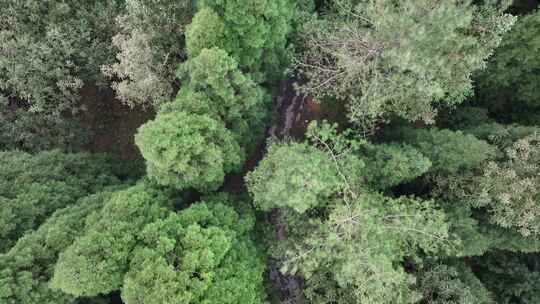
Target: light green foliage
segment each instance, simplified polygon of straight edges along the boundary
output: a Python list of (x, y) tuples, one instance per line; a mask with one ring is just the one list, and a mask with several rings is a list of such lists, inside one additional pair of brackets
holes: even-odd
[(189, 114), (178, 111), (170, 113), (158, 114), (155, 120), (149, 122), (140, 128), (135, 138), (136, 143), (146, 160), (148, 175), (160, 184), (171, 186), (178, 189), (184, 189), (192, 187), (202, 191), (218, 189), (224, 179), (225, 173), (239, 169), (244, 158), (244, 154), (230, 131), (226, 129), (222, 122), (215, 120), (207, 115)]
[(423, 294), (423, 300), (419, 303), (432, 304), (490, 304), (494, 303), (489, 292), (475, 276), (467, 265), (459, 263), (455, 266), (448, 266), (443, 264), (434, 266), (422, 271), (419, 277), (418, 283), (418, 288)]
[(442, 172), (449, 172), (447, 173), (457, 172), (461, 170), (475, 168), (496, 154), (496, 149), (483, 140), (480, 140), (469, 134), (465, 134), (460, 131), (453, 131), (445, 129), (440, 129), (432, 128), (427, 130), (423, 129), (416, 130), (409, 132), (406, 136), (406, 141), (431, 160), (432, 164), (431, 171)]
[[(291, 0), (236, 0), (228, 1), (220, 0), (216, 1), (200, 0), (197, 4), (200, 16), (195, 16), (186, 34), (188, 49), (188, 55), (192, 58), (198, 55), (202, 48), (218, 47), (228, 52), (239, 64), (242, 71), (255, 74), (258, 81), (262, 81), (267, 77), (274, 80), (280, 76), (288, 60), (287, 37), (291, 29), (291, 24), (295, 6)], [(222, 32), (211, 33), (214, 29)]]
[(175, 101), (164, 106), (163, 112), (184, 111), (191, 113), (211, 116), (219, 121), (223, 121), (234, 134), (242, 147), (252, 145), (260, 140), (264, 133), (267, 111), (268, 97), (264, 89), (256, 84), (251, 77), (242, 73), (239, 69), (237, 62), (224, 51), (217, 48), (201, 50), (198, 56), (187, 61), (179, 70), (179, 78), (186, 84), (179, 92)]
[(277, 244), (278, 249), (285, 264), (284, 271), (299, 272), (305, 276), (307, 288), (306, 295), (311, 303), (408, 303), (419, 297), (412, 289), (413, 279), (399, 264), (407, 255), (414, 255), (416, 248), (421, 248), (426, 252), (437, 252), (446, 245), (448, 227), (443, 213), (433, 208), (433, 202), (423, 202), (411, 197), (403, 197), (396, 199), (385, 197), (379, 194), (371, 194), (365, 193), (349, 203), (345, 201), (335, 202), (329, 209), (327, 219), (305, 219), (305, 224), (297, 221), (288, 223), (287, 230), (288, 240)]
[(540, 234), (540, 210), (539, 201), (540, 197), (539, 186), (540, 181), (539, 177), (540, 147), (537, 136), (520, 139), (510, 148), (506, 150), (507, 160), (501, 163), (491, 162), (487, 164), (478, 180), (479, 194), (472, 204), (477, 207), (487, 207), (490, 215), (490, 221), (502, 227), (516, 229), (524, 236), (536, 235)]
[(121, 101), (131, 106), (137, 105), (154, 106), (170, 100), (174, 93), (173, 86), (176, 66), (185, 59), (184, 36), (185, 27), (189, 23), (194, 10), (191, 0), (128, 0), (126, 4), (126, 13), (117, 19), (121, 31), (112, 39), (113, 45), (120, 51), (117, 55), (117, 62), (103, 67), (103, 72), (111, 78), (121, 79), (113, 83), (113, 87)]
[(538, 254), (530, 254), (510, 253), (502, 251), (498, 251), (486, 255), (480, 258), (474, 260), (478, 273), (480, 279), (484, 284), (495, 296), (496, 303), (501, 304), (530, 304), (537, 303), (540, 296), (540, 288), (538, 284), (540, 277), (540, 267), (538, 258)]
[(36, 228), (50, 215), (56, 210), (74, 204), (79, 198), (98, 191), (107, 186), (117, 184), (118, 180), (113, 174), (112, 166), (109, 159), (101, 155), (92, 155), (83, 153), (73, 154), (66, 154), (55, 150), (31, 155), (20, 151), (0, 152), (0, 201), (2, 207), (0, 211), (0, 252), (6, 251), (28, 230)]
[(75, 0), (63, 1), (52, 1), (30, 0), (28, 1), (3, 1), (0, 5), (0, 70), (0, 89), (10, 95), (28, 102), (32, 111), (46, 111), (58, 114), (63, 110), (71, 110), (77, 106), (78, 90), (86, 83), (103, 83), (100, 70), (100, 65), (110, 63), (115, 56), (109, 42), (115, 30), (114, 19), (122, 8), (121, 1), (110, 1), (98, 0), (86, 1), (84, 6)]
[(489, 98), (490, 103), (497, 97), (504, 102), (513, 101), (519, 104), (525, 103), (527, 106), (538, 107), (538, 100), (540, 100), (540, 96), (537, 89), (540, 84), (540, 76), (537, 72), (540, 67), (540, 56), (538, 56), (540, 49), (540, 37), (539, 33), (540, 21), (540, 12), (538, 10), (520, 18), (510, 32), (507, 33), (501, 43), (491, 60), (487, 70), (479, 77), (479, 81), (482, 92)]
[(186, 48), (187, 54), (191, 57), (195, 57), (199, 55), (203, 49), (218, 48), (222, 47), (225, 43), (225, 25), (222, 19), (215, 11), (210, 8), (206, 7), (202, 8), (195, 14), (191, 23), (187, 28), (186, 33)]
[(290, 207), (297, 212), (302, 213), (309, 209), (325, 204), (329, 197), (339, 192), (342, 186), (341, 181), (334, 163), (327, 154), (315, 148), (305, 144), (292, 143), (276, 144), (269, 145), (265, 158), (259, 164), (256, 170), (246, 175), (246, 182), (256, 207), (267, 212), (274, 208)]
[(329, 17), (306, 24), (304, 28), (307, 44), (304, 53), (299, 56), (297, 68), (306, 75), (309, 81), (303, 86), (304, 90), (322, 99), (326, 97), (337, 98), (348, 102), (351, 121), (368, 128), (374, 121), (392, 114), (411, 120), (421, 120), (433, 124), (438, 101), (451, 106), (460, 103), (472, 92), (471, 73), (485, 66), (485, 61), (499, 43), (503, 34), (508, 31), (514, 20), (512, 16), (504, 15), (492, 5), (475, 6), (469, 1), (410, 0), (397, 2), (392, 0), (371, 1), (337, 0)]
[(145, 225), (165, 216), (169, 212), (170, 204), (166, 195), (143, 184), (139, 184), (128, 189), (115, 193), (100, 212), (94, 214), (88, 218), (86, 231), (80, 236), (64, 251), (60, 255), (54, 271), (54, 275), (51, 281), (51, 287), (76, 296), (91, 296), (108, 293), (119, 289), (122, 285), (125, 273), (129, 270), (129, 265), (134, 249), (140, 242), (140, 234)]
[(84, 230), (86, 217), (93, 212), (99, 211), (105, 201), (110, 198), (112, 192), (102, 192), (82, 199), (76, 204), (57, 211), (37, 230), (26, 234), (5, 254), (0, 254), (0, 302), (8, 304), (72, 304), (75, 297), (56, 290), (50, 289), (48, 285), (53, 273), (55, 264), (59, 254), (71, 244), (77, 236), (81, 235)]
[(164, 303), (264, 303), (263, 283), (264, 262), (253, 243), (248, 239), (246, 234), (253, 224), (253, 218), (241, 218), (232, 208), (221, 203), (212, 201), (197, 203), (178, 213), (172, 213), (166, 218), (147, 225), (141, 235), (144, 244), (135, 251), (123, 288), (122, 297), (127, 304), (146, 303)]
[(403, 145), (389, 144), (374, 145), (370, 144), (364, 147), (363, 155), (363, 159), (366, 165), (364, 172), (366, 180), (369, 186), (374, 189), (386, 189), (404, 182), (410, 181), (420, 176), (428, 171), (431, 166), (431, 161), (411, 146)]

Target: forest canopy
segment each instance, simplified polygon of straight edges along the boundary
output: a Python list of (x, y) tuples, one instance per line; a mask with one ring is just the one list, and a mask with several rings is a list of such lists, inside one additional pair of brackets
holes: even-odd
[(280, 303), (347, 304), (537, 304), (540, 296), (540, 10), (538, 1), (518, 0), (92, 0), (5, 0), (0, 3), (0, 304), (276, 304)]

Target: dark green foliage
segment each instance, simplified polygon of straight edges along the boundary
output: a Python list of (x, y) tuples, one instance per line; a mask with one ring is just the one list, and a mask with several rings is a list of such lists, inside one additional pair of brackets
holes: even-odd
[(540, 287), (538, 283), (540, 279), (540, 266), (537, 254), (515, 254), (502, 251), (498, 251), (474, 260), (477, 274), (486, 287), (495, 295), (496, 303), (505, 304), (530, 304), (537, 303), (540, 296)]
[(85, 232), (74, 241), (66, 250), (61, 253), (51, 281), (51, 287), (76, 296), (92, 296), (100, 294), (105, 294), (118, 289), (122, 286), (124, 276), (129, 269), (129, 265), (134, 249), (140, 242), (140, 234), (145, 225), (165, 216), (169, 212), (170, 204), (166, 195), (143, 184), (139, 184), (128, 189), (113, 194), (110, 200), (106, 203), (101, 211), (94, 214), (87, 220), (87, 226)]
[(538, 108), (538, 103), (540, 96), (537, 89), (540, 84), (540, 77), (538, 73), (540, 66), (540, 56), (537, 55), (540, 48), (539, 28), (540, 26), (540, 11), (536, 10), (518, 20), (511, 31), (506, 34), (499, 47), (491, 59), (487, 70), (479, 77), (479, 81), (482, 94), (486, 101), (486, 106), (493, 109), (493, 104), (507, 103), (507, 106), (519, 108), (525, 106), (534, 108)]
[(28, 102), (32, 111), (45, 111), (59, 114), (63, 110), (70, 110), (77, 107), (78, 91), (84, 84), (103, 83), (100, 69), (102, 65), (111, 62), (115, 56), (110, 42), (115, 30), (114, 19), (121, 10), (123, 1), (91, 0), (80, 6), (79, 1), (49, 1), (31, 0), (29, 1), (3, 1), (0, 5), (0, 50), (3, 55), (0, 59), (0, 89), (8, 94)]
[(467, 265), (460, 263), (454, 266), (440, 265), (435, 265), (425, 270), (419, 275), (418, 286), (419, 291), (423, 292), (423, 297), (420, 303), (431, 304), (489, 304), (494, 303), (490, 293), (475, 276)]
[(148, 175), (162, 185), (170, 186), (178, 189), (195, 188), (202, 191), (218, 189), (224, 179), (225, 173), (239, 169), (244, 158), (244, 154), (230, 131), (226, 129), (223, 123), (214, 119), (207, 115), (189, 114), (181, 111), (159, 114), (156, 119), (143, 125), (134, 139), (146, 160)]
[(127, 304), (146, 303), (254, 303), (263, 303), (264, 297), (262, 277), (264, 270), (264, 263), (256, 248), (246, 235), (253, 224), (253, 218), (241, 218), (232, 208), (217, 201), (195, 203), (189, 208), (146, 226), (141, 235), (144, 244), (135, 251), (123, 288), (122, 297)]
[(31, 155), (20, 151), (0, 152), (0, 199), (2, 208), (0, 214), (0, 235), (2, 242), (0, 246), (0, 252), (6, 251), (28, 230), (36, 228), (51, 214), (56, 210), (74, 204), (79, 198), (98, 191), (105, 187), (119, 183), (118, 179), (113, 175), (111, 160), (102, 155), (92, 155), (83, 153), (73, 154), (66, 154), (55, 150)]
[(35, 113), (22, 108), (17, 108), (18, 105), (14, 104), (10, 105), (7, 99), (0, 96), (0, 150), (20, 150), (28, 152), (35, 152), (54, 149), (72, 150), (80, 147), (88, 141), (88, 135), (75, 120), (65, 119), (60, 119), (53, 115), (49, 115), (42, 113)]
[(82, 234), (84, 230), (86, 217), (92, 213), (100, 210), (104, 202), (110, 198), (112, 192), (103, 192), (82, 199), (73, 205), (57, 211), (37, 230), (26, 234), (17, 241), (16, 245), (4, 254), (0, 254), (0, 302), (8, 304), (73, 304), (74, 297), (63, 292), (50, 289), (48, 285), (53, 273), (58, 254), (71, 245), (75, 238)]

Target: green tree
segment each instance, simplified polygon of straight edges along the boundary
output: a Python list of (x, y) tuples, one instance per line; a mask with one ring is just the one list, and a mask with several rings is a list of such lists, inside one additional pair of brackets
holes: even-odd
[(540, 206), (539, 177), (540, 148), (538, 136), (534, 136), (519, 140), (506, 151), (506, 161), (501, 163), (491, 162), (484, 168), (483, 173), (477, 180), (479, 192), (473, 202), (474, 207), (486, 207), (490, 215), (490, 221), (502, 227), (515, 229), (525, 236), (537, 236), (540, 232)]
[(448, 266), (443, 264), (431, 266), (427, 269), (423, 269), (419, 275), (418, 284), (418, 289), (424, 295), (420, 303), (431, 304), (489, 304), (494, 303), (490, 293), (477, 278), (466, 264), (458, 263), (454, 266)]
[(230, 207), (218, 201), (198, 202), (178, 213), (172, 213), (166, 218), (147, 225), (141, 235), (144, 244), (135, 252), (123, 286), (122, 297), (127, 304), (150, 303), (263, 303), (264, 297), (263, 279), (264, 269), (264, 261), (253, 243), (246, 237), (253, 224), (254, 218), (242, 217)]
[(70, 150), (76, 150), (88, 142), (89, 139), (88, 132), (81, 127), (75, 119), (59, 119), (55, 116), (32, 112), (22, 108), (20, 104), (11, 103), (0, 94), (0, 151), (17, 150), (28, 152), (36, 152), (55, 149)]
[(100, 294), (105, 294), (120, 289), (126, 273), (129, 269), (129, 264), (135, 248), (140, 242), (140, 234), (145, 225), (166, 216), (172, 206), (166, 194), (141, 183), (128, 189), (114, 193), (110, 199), (99, 212), (93, 214), (87, 220), (87, 225), (83, 234), (76, 238), (74, 242), (60, 254), (50, 284), (51, 288), (76, 296), (92, 296)]
[(540, 267), (538, 254), (511, 253), (502, 251), (498, 251), (473, 259), (473, 265), (477, 270), (477, 274), (482, 282), (492, 293), (495, 297), (496, 303), (505, 304), (529, 304), (536, 303), (540, 294), (540, 289), (537, 282), (540, 278)]
[(406, 132), (405, 141), (414, 147), (424, 155), (431, 160), (432, 164), (431, 170), (439, 172), (445, 172), (452, 173), (467, 169), (474, 168), (496, 155), (497, 150), (486, 142), (478, 139), (472, 135), (464, 133), (460, 131), (453, 131), (445, 129), (430, 128), (430, 129), (411, 130)]
[(50, 289), (48, 285), (53, 273), (58, 256), (65, 249), (80, 235), (84, 233), (85, 224), (87, 216), (100, 210), (103, 205), (111, 196), (113, 192), (105, 191), (81, 199), (75, 204), (57, 211), (42, 225), (36, 230), (26, 234), (7, 252), (0, 255), (0, 302), (8, 304), (73, 304), (75, 297), (56, 290)]
[(471, 73), (484, 67), (486, 60), (498, 45), (503, 35), (515, 21), (512, 16), (502, 14), (500, 9), (491, 4), (476, 5), (469, 1), (410, 0), (397, 2), (391, 0), (377, 1), (336, 0), (333, 5), (328, 16), (306, 24), (304, 28), (306, 44), (305, 51), (298, 56), (296, 68), (308, 78), (308, 82), (301, 87), (321, 100), (330, 97), (348, 102), (350, 120), (364, 127), (369, 127), (378, 119), (394, 114), (412, 121), (419, 120), (433, 124), (437, 104), (453, 105), (461, 103), (472, 91)]
[(194, 114), (209, 115), (219, 121), (223, 121), (227, 127), (234, 133), (235, 137), (242, 147), (246, 147), (258, 142), (263, 137), (268, 109), (269, 97), (263, 88), (259, 87), (250, 76), (242, 73), (239, 69), (237, 62), (223, 50), (216, 48), (202, 49), (197, 57), (191, 58), (180, 67), (178, 75), (181, 80), (185, 84), (179, 92), (175, 101), (164, 106), (161, 112), (183, 111)]
[(246, 0), (216, 1), (201, 0), (196, 2), (199, 9), (186, 33), (189, 57), (196, 57), (203, 48), (218, 47), (228, 52), (238, 63), (243, 72), (254, 74), (256, 80), (260, 82), (266, 78), (277, 80), (286, 66), (288, 60), (287, 37), (291, 30), (291, 24), (295, 6), (290, 0), (270, 0), (250, 1)]
[(497, 106), (511, 106), (512, 103), (530, 107), (537, 108), (540, 97), (537, 88), (540, 83), (540, 77), (537, 72), (540, 67), (540, 56), (537, 55), (540, 48), (539, 28), (540, 24), (540, 11), (536, 10), (525, 16), (519, 18), (512, 30), (507, 33), (489, 63), (488, 67), (479, 77), (480, 90), (481, 94), (486, 100), (486, 106), (491, 109), (497, 110)]
[(413, 287), (414, 278), (406, 272), (400, 264), (407, 256), (415, 255), (418, 248), (431, 253), (437, 252), (447, 244), (448, 230), (444, 213), (435, 209), (433, 202), (424, 202), (411, 197), (390, 198), (374, 193), (361, 194), (354, 200), (333, 202), (327, 210), (328, 215), (323, 218), (300, 218), (293, 216), (294, 222), (287, 219), (286, 234), (289, 238), (277, 244), (276, 254), (284, 263), (283, 271), (302, 274), (306, 280), (305, 294), (311, 303), (409, 303), (419, 298)]
[(122, 1), (91, 0), (82, 5), (77, 1), (47, 1), (31, 0), (29, 1), (3, 1), (0, 5), (0, 51), (3, 55), (0, 59), (0, 89), (9, 96), (18, 98), (28, 103), (32, 111), (53, 113), (57, 115), (66, 110), (76, 109), (80, 88), (86, 84), (103, 84), (104, 80), (101, 74), (100, 65), (112, 62), (115, 53), (110, 47), (110, 40), (116, 30), (114, 18), (123, 9)]
[(135, 140), (147, 164), (148, 175), (162, 185), (167, 185), (178, 189), (195, 188), (202, 191), (217, 189), (223, 182), (225, 173), (240, 169), (244, 156), (243, 152), (230, 131), (226, 129), (223, 123), (212, 118), (207, 115), (190, 114), (178, 111), (169, 113), (158, 114), (155, 120), (149, 122), (140, 128)]
[(365, 146), (362, 152), (363, 159), (366, 166), (363, 173), (365, 176), (366, 181), (370, 188), (383, 190), (400, 184), (401, 183), (411, 181), (425, 173), (429, 170), (432, 164), (430, 160), (411, 146), (395, 144), (386, 144), (374, 145), (370, 144)]
[(56, 210), (73, 204), (80, 198), (100, 190), (107, 186), (118, 184), (119, 180), (115, 177), (111, 160), (103, 155), (92, 155), (84, 153), (68, 154), (55, 150), (40, 153), (33, 155), (18, 151), (0, 152), (0, 201), (2, 207), (0, 211), (0, 252), (4, 252), (12, 246), (25, 232), (36, 228), (42, 223)]
[(121, 101), (131, 106), (139, 105), (148, 106), (154, 106), (168, 101), (173, 97), (175, 85), (175, 70), (177, 65), (186, 59), (184, 35), (186, 26), (191, 20), (194, 10), (191, 0), (172, 1), (168, 0), (132, 0), (126, 2), (126, 12), (117, 18), (120, 29), (119, 33), (114, 36), (112, 42), (119, 52), (116, 56), (117, 62), (103, 67), (103, 72), (111, 78), (120, 80), (113, 82), (113, 87)]

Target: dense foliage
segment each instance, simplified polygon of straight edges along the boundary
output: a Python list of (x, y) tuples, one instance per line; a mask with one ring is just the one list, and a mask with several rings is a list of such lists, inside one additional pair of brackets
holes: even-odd
[(534, 304), (540, 297), (540, 189), (539, 37), (540, 14), (535, 1), (482, 0), (89, 0), (0, 1), (0, 304), (248, 304), (301, 303), (328, 304)]

